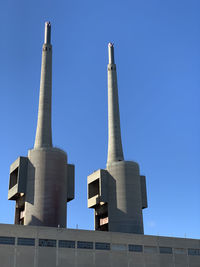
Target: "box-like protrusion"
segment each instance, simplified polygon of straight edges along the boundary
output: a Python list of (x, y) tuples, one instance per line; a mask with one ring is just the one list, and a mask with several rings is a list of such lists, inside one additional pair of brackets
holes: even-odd
[(20, 194), (25, 194), (26, 192), (26, 184), (27, 176), (28, 158), (26, 157), (20, 157), (12, 163), (10, 167), (10, 177), (9, 184), (8, 199), (11, 200), (16, 200)]
[(75, 187), (74, 183), (75, 171), (75, 166), (72, 164), (67, 164), (67, 202), (68, 202), (74, 199), (74, 195)]
[(95, 208), (95, 206), (101, 203), (102, 204), (107, 202), (107, 183), (108, 179), (107, 175), (108, 175), (107, 171), (102, 169), (100, 169), (88, 176), (87, 180), (88, 188), (88, 207), (91, 208)]
[(144, 176), (140, 176), (141, 178), (140, 180), (141, 184), (141, 188), (142, 204), (142, 209), (144, 209), (148, 207), (147, 198), (146, 183), (146, 177)]

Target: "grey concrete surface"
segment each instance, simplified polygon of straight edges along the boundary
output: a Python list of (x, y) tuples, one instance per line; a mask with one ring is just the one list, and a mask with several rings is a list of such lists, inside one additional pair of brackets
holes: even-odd
[(51, 114), (52, 91), (52, 46), (50, 42), (51, 35), (51, 25), (48, 21), (45, 24), (45, 40), (43, 45), (42, 54), (41, 74), (40, 85), (39, 107), (38, 108), (38, 118), (36, 134), (35, 143), (34, 148), (47, 147), (52, 147), (52, 137)]
[(120, 119), (118, 94), (117, 77), (116, 66), (114, 58), (114, 47), (112, 43), (108, 43), (108, 59), (109, 57), (108, 70), (108, 153), (106, 170), (100, 170), (88, 176), (88, 207), (95, 209), (95, 230), (144, 234), (142, 209), (147, 208), (146, 177), (140, 175), (139, 166), (136, 162), (124, 160), (123, 150), (121, 138)]
[(109, 43), (108, 45), (109, 59), (109, 63), (107, 67), (108, 71), (108, 130), (109, 128), (108, 135), (109, 135), (108, 140), (108, 150), (107, 165), (111, 162), (117, 161), (124, 160), (122, 144), (121, 138), (120, 119), (119, 109), (118, 92), (116, 65), (114, 59), (114, 48), (113, 44)]
[(110, 175), (109, 182), (109, 197), (108, 202), (109, 230), (111, 231), (118, 232), (137, 233), (144, 234), (143, 225), (142, 207), (141, 186), (140, 179), (139, 168), (138, 164), (134, 162), (123, 161), (119, 161), (112, 164), (107, 165), (107, 170)]
[[(51, 26), (50, 22), (45, 22), (45, 34), (42, 52), (41, 77), (37, 127), (34, 149), (28, 151), (28, 157), (21, 157), (11, 165), (9, 189), (8, 198), (16, 201), (15, 216), (15, 224), (34, 225), (41, 226), (62, 227), (66, 227), (66, 203), (74, 198), (74, 165), (70, 164), (67, 164), (67, 154), (62, 150), (52, 146), (51, 108), (52, 86), (52, 56), (51, 33)], [(22, 165), (23, 161), (27, 164)]]
[[(95, 231), (77, 230), (58, 228), (29, 226), (11, 225), (0, 224), (0, 266), (3, 267), (57, 267), (144, 267), (200, 267), (200, 240), (191, 239), (154, 236)], [(14, 238), (13, 244), (4, 244), (10, 236)], [(23, 243), (19, 242), (23, 238)]]
[(29, 160), (27, 181), (26, 200), (25, 204), (24, 225), (38, 225), (55, 226), (66, 227), (66, 213), (67, 191), (67, 156), (65, 152), (54, 148), (37, 148), (29, 151), (28, 156)]

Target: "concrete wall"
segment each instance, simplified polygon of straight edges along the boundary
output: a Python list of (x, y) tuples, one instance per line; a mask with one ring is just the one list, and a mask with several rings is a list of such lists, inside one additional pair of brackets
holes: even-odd
[(117, 232), (144, 234), (143, 226), (142, 205), (142, 196), (140, 179), (139, 166), (137, 163), (130, 161), (118, 161), (111, 164), (107, 164), (107, 170), (109, 173), (109, 185), (108, 189), (109, 195), (108, 203), (109, 231)]
[(67, 171), (66, 167), (67, 161), (67, 156), (65, 152), (61, 150), (54, 148), (39, 148), (37, 149), (29, 150), (28, 158), (29, 158), (27, 181), (27, 187), (25, 201), (25, 207), (24, 224), (26, 225), (47, 226), (56, 227), (59, 225), (62, 227), (66, 227), (66, 213), (67, 191)]
[[(38, 227), (34, 226), (6, 225), (0, 224), (0, 266), (3, 267), (68, 267), (140, 267), (199, 267), (200, 265), (200, 240), (141, 235), (93, 231), (65, 229), (61, 228)], [(19, 245), (20, 238), (28, 238), (36, 245)], [(8, 240), (1, 237), (15, 237), (8, 242), (14, 244), (1, 244)], [(71, 248), (63, 247), (60, 240), (64, 242), (68, 241), (68, 245), (72, 246)], [(102, 243), (106, 244), (103, 249), (97, 249), (102, 247)], [(197, 255), (187, 255), (196, 253)], [(138, 250), (138, 252), (129, 250)]]

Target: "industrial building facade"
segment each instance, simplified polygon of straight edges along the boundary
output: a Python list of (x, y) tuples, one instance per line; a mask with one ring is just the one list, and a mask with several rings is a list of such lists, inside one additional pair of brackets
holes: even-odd
[(96, 231), (78, 230), (59, 228), (13, 225), (1, 225), (0, 226), (0, 266), (3, 267), (200, 267), (200, 241), (192, 239), (166, 237), (106, 232)]

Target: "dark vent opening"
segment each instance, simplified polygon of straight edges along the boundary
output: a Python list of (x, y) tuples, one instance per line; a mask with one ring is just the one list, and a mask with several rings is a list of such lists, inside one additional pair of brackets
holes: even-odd
[(10, 174), (10, 178), (9, 189), (10, 189), (16, 185), (18, 180), (18, 167)]
[(89, 189), (88, 187), (89, 194), (89, 198), (95, 197), (94, 196), (99, 194), (99, 179), (96, 180), (89, 184)]

